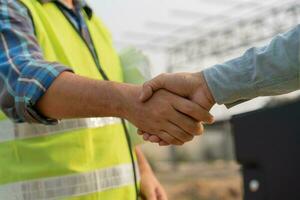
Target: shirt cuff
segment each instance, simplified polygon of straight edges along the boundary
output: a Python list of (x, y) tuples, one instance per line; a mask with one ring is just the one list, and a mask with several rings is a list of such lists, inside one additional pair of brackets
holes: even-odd
[(53, 82), (61, 73), (66, 71), (73, 72), (70, 68), (64, 66), (58, 63), (48, 63), (46, 67), (42, 67), (38, 70), (36, 70), (34, 74), (29, 78), (20, 77), (18, 80), (18, 89), (17, 91), (18, 95), (15, 100), (16, 102), (16, 110), (20, 118), (19, 122), (38, 123), (49, 125), (57, 124), (59, 120), (55, 119), (51, 119), (43, 115), (37, 110), (35, 106), (38, 101), (46, 92)]
[(217, 104), (221, 105), (224, 104), (228, 109), (234, 106), (257, 97), (257, 93), (256, 91), (254, 82), (248, 77), (251, 77), (250, 72), (253, 72), (248, 68), (252, 68), (251, 64), (246, 61), (242, 62), (243, 61), (236, 59), (238, 60), (233, 60), (223, 64), (214, 66), (206, 69), (203, 72), (205, 78), (208, 86)]

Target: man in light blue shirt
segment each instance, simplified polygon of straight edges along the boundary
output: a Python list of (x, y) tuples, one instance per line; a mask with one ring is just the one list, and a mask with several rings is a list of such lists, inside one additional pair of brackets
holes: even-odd
[[(225, 104), (228, 108), (254, 98), (261, 96), (269, 96), (283, 94), (291, 92), (300, 89), (300, 81), (299, 77), (300, 71), (300, 25), (298, 25), (287, 33), (276, 35), (268, 45), (258, 48), (251, 48), (245, 52), (242, 56), (231, 60), (222, 64), (218, 64), (206, 69), (199, 73), (189, 73), (163, 74), (144, 84), (143, 92), (141, 98), (142, 102), (148, 100), (156, 90), (165, 89), (177, 94), (188, 98), (196, 102), (209, 111), (215, 103), (220, 104)], [(168, 145), (156, 137), (139, 130), (139, 134), (144, 134), (144, 139), (154, 142), (158, 142), (162, 145)]]

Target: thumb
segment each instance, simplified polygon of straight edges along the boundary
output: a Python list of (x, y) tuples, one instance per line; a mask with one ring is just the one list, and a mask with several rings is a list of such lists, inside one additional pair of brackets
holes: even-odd
[(144, 102), (148, 100), (153, 94), (153, 91), (151, 86), (149, 82), (148, 82), (144, 83), (144, 84), (142, 88), (142, 91), (140, 97), (139, 96), (140, 101)]
[(166, 80), (166, 74), (162, 74), (149, 81), (145, 82), (143, 86), (141, 95), (140, 95), (139, 99), (143, 102), (147, 101), (153, 94), (156, 91), (162, 88), (164, 88), (164, 84)]

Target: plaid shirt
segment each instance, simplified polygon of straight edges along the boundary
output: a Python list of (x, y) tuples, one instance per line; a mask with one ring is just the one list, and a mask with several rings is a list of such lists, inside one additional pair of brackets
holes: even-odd
[[(0, 105), (3, 112), (11, 119), (15, 122), (37, 122), (47, 124), (57, 123), (57, 120), (48, 119), (37, 112), (34, 107), (36, 103), (47, 90), (52, 83), (59, 74), (65, 71), (72, 71), (70, 68), (59, 63), (51, 62), (44, 60), (42, 52), (35, 35), (33, 23), (27, 8), (17, 0), (0, 0), (0, 88)], [(70, 9), (63, 2), (63, 0), (39, 0), (41, 4), (53, 1), (69, 19), (86, 41), (94, 54), (95, 53), (88, 30), (80, 10), (84, 9), (88, 16), (92, 17), (92, 11), (83, 0), (74, 0), (74, 9)]]

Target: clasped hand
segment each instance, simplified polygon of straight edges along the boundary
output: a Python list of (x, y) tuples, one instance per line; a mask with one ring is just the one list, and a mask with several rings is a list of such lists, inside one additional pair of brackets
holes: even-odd
[(177, 73), (175, 74), (163, 74), (149, 81), (144, 84), (140, 96), (139, 101), (145, 109), (145, 112), (141, 111), (139, 120), (136, 125), (139, 129), (138, 134), (143, 135), (144, 140), (156, 143), (162, 146), (169, 145), (181, 145), (191, 140), (196, 136), (202, 134), (204, 130), (203, 123), (213, 123), (213, 116), (208, 112), (215, 103), (212, 95), (210, 92), (202, 73)]

